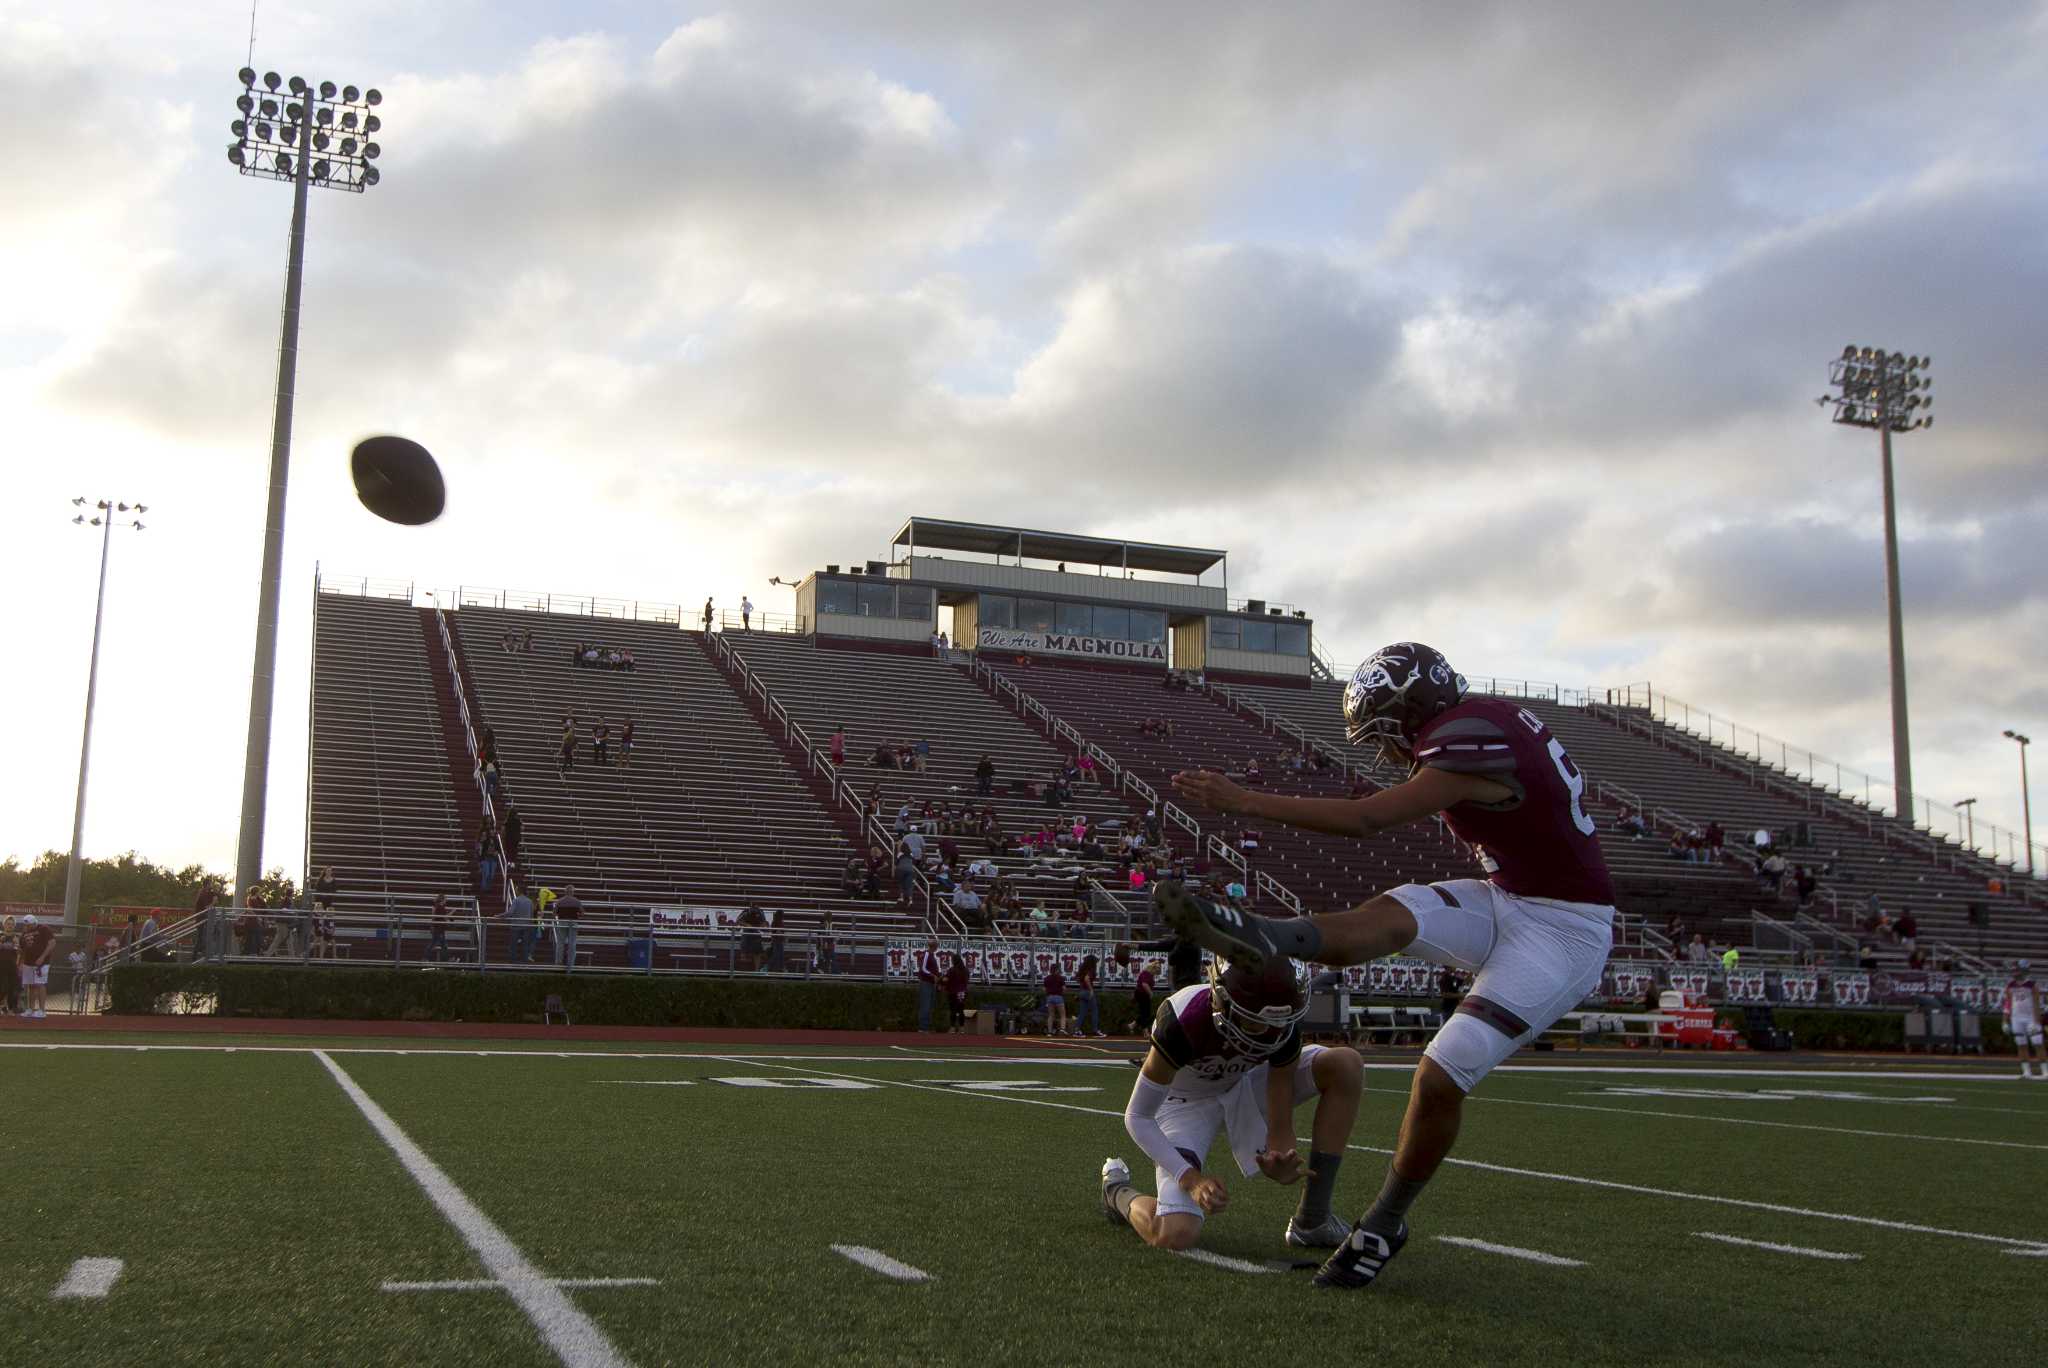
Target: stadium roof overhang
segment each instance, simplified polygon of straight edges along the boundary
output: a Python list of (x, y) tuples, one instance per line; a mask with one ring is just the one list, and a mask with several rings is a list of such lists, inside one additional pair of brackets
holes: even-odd
[(912, 552), (952, 551), (1120, 568), (1196, 576), (1226, 561), (1225, 551), (1176, 546), (912, 516), (905, 523), (892, 541), (892, 547), (908, 547)]

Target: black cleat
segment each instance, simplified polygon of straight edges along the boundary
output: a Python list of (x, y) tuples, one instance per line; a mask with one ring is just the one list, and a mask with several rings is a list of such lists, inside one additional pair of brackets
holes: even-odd
[(1181, 881), (1171, 880), (1155, 884), (1152, 902), (1164, 921), (1181, 937), (1192, 940), (1236, 966), (1257, 973), (1268, 959), (1282, 957), (1283, 953), (1266, 931), (1267, 919), (1202, 897), (1188, 890)]
[(1385, 1266), (1404, 1246), (1408, 1237), (1408, 1228), (1404, 1222), (1391, 1237), (1383, 1236), (1360, 1225), (1354, 1228), (1349, 1238), (1325, 1260), (1312, 1282), (1319, 1288), (1360, 1289), (1371, 1285)]

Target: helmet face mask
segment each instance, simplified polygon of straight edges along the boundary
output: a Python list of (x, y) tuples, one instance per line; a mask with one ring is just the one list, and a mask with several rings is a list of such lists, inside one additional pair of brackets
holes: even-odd
[(1403, 768), (1411, 766), (1415, 738), (1430, 721), (1463, 699), (1468, 684), (1438, 651), (1419, 642), (1398, 642), (1382, 648), (1357, 668), (1345, 689), (1343, 704), (1347, 738), (1352, 745), (1377, 744), (1381, 762)]
[(1255, 975), (1219, 960), (1210, 962), (1211, 1013), (1218, 1033), (1233, 1048), (1257, 1059), (1277, 1053), (1308, 1010), (1307, 994), (1300, 969), (1291, 961), (1279, 961)]

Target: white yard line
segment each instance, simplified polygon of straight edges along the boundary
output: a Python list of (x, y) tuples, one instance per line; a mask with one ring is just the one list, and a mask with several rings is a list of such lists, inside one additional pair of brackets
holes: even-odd
[(1241, 1273), (1252, 1274), (1265, 1274), (1275, 1271), (1265, 1264), (1246, 1261), (1196, 1248), (1175, 1251), (1180, 1257)]
[(50, 1294), (51, 1300), (80, 1299), (99, 1299), (106, 1298), (124, 1269), (124, 1261), (118, 1258), (104, 1257), (83, 1257), (73, 1263), (64, 1278)]
[(934, 1275), (899, 1261), (879, 1251), (865, 1246), (832, 1244), (831, 1250), (847, 1259), (893, 1280), (912, 1283), (935, 1281)]
[(1749, 1239), (1719, 1233), (1699, 1231), (1693, 1233), (1695, 1237), (1729, 1244), (1818, 1259), (1840, 1261), (1860, 1261), (1864, 1256), (1859, 1253), (1824, 1250)]
[(2048, 1246), (2034, 1248), (2019, 1248), (2008, 1249), (2003, 1252), (2013, 1256), (2024, 1257), (2048, 1258)]
[(1874, 1138), (1896, 1139), (2040, 1151), (2048, 1151), (2048, 1144), (1828, 1126), (1814, 1123), (1794, 1123), (1753, 1118), (1671, 1112), (1630, 1107), (1616, 1107), (1488, 1096), (1474, 1096), (1468, 1100), (1489, 1104), (1537, 1107), (1618, 1114), (1631, 1116), (1806, 1131)]
[[(506, 1290), (507, 1284), (491, 1279), (453, 1279), (433, 1281), (386, 1281), (379, 1289), (385, 1293), (410, 1292)], [(544, 1280), (554, 1286), (564, 1288), (600, 1288), (659, 1285), (659, 1280), (645, 1277), (622, 1278), (577, 1278)]]
[(1551, 1266), (1566, 1267), (1586, 1267), (1584, 1261), (1517, 1247), (1498, 1244), (1474, 1238), (1439, 1235), (1434, 1237), (1436, 1241)]
[[(1128, 1058), (981, 1053), (940, 1056), (704, 1052), (680, 1049), (654, 1051), (342, 1046), (293, 1046), (0, 1041), (0, 1049), (37, 1050), (89, 1050), (136, 1053), (160, 1052), (259, 1053), (600, 1060), (605, 1059), (724, 1059), (738, 1061), (767, 1060), (857, 1063), (1005, 1064), (1130, 1069)], [(1871, 1070), (1734, 1068), (1678, 1065), (1628, 1065), (1624, 1066), (1512, 1063), (1499, 1066), (1493, 1073), (1532, 1076), (1551, 1074), (1722, 1078), (1835, 1079), (1869, 1082), (2018, 1083), (2014, 1074), (1938, 1070)], [(1369, 1071), (1413, 1074), (1413, 1062), (1367, 1061), (1363, 1067)], [(1132, 1053), (1142, 1048), (1142, 1042), (1130, 1042)]]
[[(1742, 1198), (1699, 1193), (1510, 1166), (1451, 1156), (1445, 1163), (1481, 1171), (1674, 1200), (1693, 1201), (1813, 1219), (1829, 1220), (1909, 1233), (1964, 1239), (2031, 1250), (2041, 1245), (2039, 1241), (1852, 1214), (1819, 1210)], [(865, 1081), (953, 1096), (1035, 1106), (1121, 1119), (1123, 1112), (1002, 1092), (970, 1092), (944, 1086), (865, 1077)], [(1392, 1149), (1351, 1143), (1346, 1149), (1391, 1156)], [(766, 1067), (795, 1068), (767, 1063)]]
[(568, 1368), (602, 1368), (629, 1363), (604, 1334), (553, 1282), (542, 1275), (502, 1230), (493, 1223), (324, 1050), (314, 1050), (314, 1054), (439, 1211), (477, 1255), (494, 1281), (501, 1283), (538, 1330), (544, 1342)]

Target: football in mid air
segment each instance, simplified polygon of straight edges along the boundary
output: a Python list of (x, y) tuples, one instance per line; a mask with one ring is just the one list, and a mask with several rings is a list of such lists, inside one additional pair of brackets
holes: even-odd
[(351, 475), (360, 500), (369, 511), (386, 520), (405, 525), (423, 525), (436, 519), (445, 507), (446, 494), (444, 480), (431, 454), (419, 443), (401, 436), (381, 435), (366, 438), (357, 443), (351, 455)]

